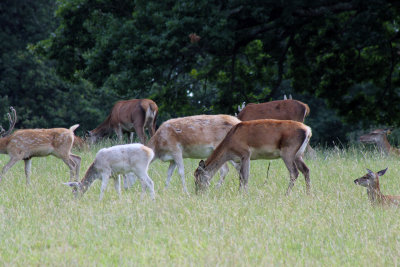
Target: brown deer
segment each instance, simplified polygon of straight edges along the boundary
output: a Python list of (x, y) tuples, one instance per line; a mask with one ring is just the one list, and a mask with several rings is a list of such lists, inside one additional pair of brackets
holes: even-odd
[(89, 131), (89, 139), (92, 144), (99, 139), (112, 134), (114, 131), (121, 142), (124, 132), (130, 132), (130, 141), (133, 142), (133, 133), (135, 131), (143, 145), (146, 141), (146, 136), (144, 130), (148, 128), (150, 136), (153, 136), (155, 132), (156, 120), (158, 113), (158, 108), (155, 102), (149, 99), (133, 99), (129, 100), (125, 100), (116, 102), (112, 109), (110, 114), (98, 127), (91, 131)]
[(11, 134), (11, 132), (15, 125), (17, 117), (16, 114), (15, 109), (11, 108), (12, 115), (8, 114), (10, 122), (10, 126), (7, 132), (3, 130), (0, 132), (5, 132), (1, 135), (0, 142), (0, 153), (9, 155), (10, 159), (8, 163), (3, 168), (0, 177), (0, 181), (7, 171), (17, 162), (21, 160), (25, 161), (26, 184), (30, 184), (30, 179), (31, 161), (32, 157), (40, 157), (52, 155), (63, 160), (70, 170), (70, 181), (78, 179), (81, 159), (79, 156), (71, 154), (71, 150), (74, 139), (74, 130), (79, 127), (79, 124), (74, 125), (67, 129), (63, 128), (43, 129), (26, 129), (18, 130)]
[(302, 123), (293, 121), (264, 119), (242, 122), (232, 127), (225, 137), (206, 161), (200, 161), (199, 165), (194, 174), (195, 178), (196, 192), (205, 189), (209, 185), (211, 180), (215, 173), (226, 161), (231, 160), (241, 163), (240, 176), (240, 188), (247, 191), (247, 186), (250, 169), (250, 160), (263, 159), (273, 159), (282, 158), (290, 174), (290, 182), (286, 194), (289, 194), (299, 173), (299, 169), (305, 177), (307, 194), (310, 194), (310, 185), (309, 170), (302, 158), (302, 156), (312, 134), (310, 128)]
[[(184, 191), (188, 193), (185, 183), (183, 158), (190, 158), (203, 159), (208, 157), (223, 139), (232, 126), (240, 122), (236, 117), (225, 115), (199, 115), (173, 119), (166, 121), (160, 126), (155, 134), (146, 145), (154, 150), (155, 156), (153, 160), (158, 159), (171, 162), (167, 174), (166, 187), (168, 187), (174, 170), (177, 165)], [(230, 168), (225, 164), (221, 164), (222, 167), (220, 173), (221, 178), (219, 186)]]
[(376, 205), (400, 205), (400, 196), (395, 196), (385, 195), (381, 193), (380, 189), (379, 180), (379, 176), (383, 176), (386, 172), (387, 168), (376, 173), (368, 169), (366, 174), (362, 177), (354, 180), (355, 185), (356, 184), (367, 188), (367, 192), (369, 200), (370, 200), (371, 204)]
[[(288, 100), (285, 94), (284, 100), (279, 100), (256, 104), (250, 103), (245, 106), (245, 103), (238, 107), (239, 113), (237, 117), (242, 121), (245, 121), (261, 119), (292, 120), (304, 123), (305, 117), (310, 113), (310, 109), (308, 105), (300, 101), (292, 100), (291, 95)], [(312, 149), (309, 143), (306, 150), (307, 155), (311, 158), (316, 158), (316, 152)]]
[(74, 135), (74, 137), (73, 148), (81, 151), (82, 150), (88, 150), (88, 145), (84, 139), (78, 136)]
[(288, 99), (286, 100), (279, 100), (256, 104), (252, 103), (247, 104), (244, 108), (242, 108), (237, 117), (242, 121), (262, 119), (291, 120), (300, 122), (304, 122), (305, 117), (309, 114), (310, 110), (307, 104), (296, 100)]
[(387, 135), (391, 133), (391, 129), (377, 129), (367, 134), (363, 135), (359, 138), (360, 142), (365, 143), (376, 144), (379, 150), (383, 153), (387, 155), (389, 154), (393, 154), (399, 156), (400, 156), (400, 150), (391, 146), (388, 141), (387, 136)]

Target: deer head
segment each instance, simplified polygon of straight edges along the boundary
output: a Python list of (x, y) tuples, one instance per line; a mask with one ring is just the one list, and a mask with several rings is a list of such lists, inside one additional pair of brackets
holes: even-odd
[(12, 107), (10, 107), (10, 113), (7, 113), (7, 116), (9, 120), (9, 129), (6, 131), (0, 124), (0, 138), (6, 137), (7, 136), (11, 134), (12, 130), (13, 130), (16, 123), (17, 118), (15, 109)]
[(205, 189), (210, 185), (210, 177), (208, 173), (205, 169), (205, 163), (202, 159), (199, 163), (199, 167), (196, 170), (194, 174), (195, 178), (195, 187), (196, 193)]
[(387, 170), (389, 168), (387, 168), (376, 173), (375, 173), (367, 168), (367, 173), (363, 176), (355, 180), (354, 179), (354, 183), (361, 186), (366, 187), (369, 189), (375, 189), (379, 188), (379, 176), (383, 176)]

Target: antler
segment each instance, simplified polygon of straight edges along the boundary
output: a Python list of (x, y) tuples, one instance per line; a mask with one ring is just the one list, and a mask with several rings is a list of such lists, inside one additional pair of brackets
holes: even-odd
[(9, 120), (9, 128), (6, 132), (5, 130), (1, 125), (0, 127), (0, 137), (5, 137), (9, 135), (12, 131), (13, 130), (16, 123), (17, 118), (16, 111), (13, 107), (10, 107), (10, 113), (7, 113), (7, 116)]

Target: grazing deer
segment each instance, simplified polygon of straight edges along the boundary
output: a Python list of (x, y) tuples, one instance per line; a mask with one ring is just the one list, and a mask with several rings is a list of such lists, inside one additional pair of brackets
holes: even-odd
[(394, 154), (395, 155), (400, 156), (400, 150), (391, 146), (388, 141), (387, 136), (387, 135), (391, 133), (391, 129), (377, 129), (367, 134), (360, 136), (359, 140), (363, 143), (369, 143), (376, 144), (380, 151), (386, 155), (390, 154)]
[(158, 108), (155, 102), (149, 99), (130, 99), (132, 100), (117, 101), (113, 107), (109, 116), (98, 127), (93, 130), (88, 132), (90, 143), (94, 143), (98, 140), (115, 132), (121, 142), (124, 132), (130, 132), (130, 141), (133, 142), (133, 133), (135, 131), (143, 145), (146, 141), (145, 129), (149, 129), (150, 136), (153, 136), (155, 132), (156, 120), (158, 113)]
[[(279, 100), (256, 104), (250, 103), (244, 106), (244, 102), (241, 107), (238, 108), (239, 112), (238, 117), (241, 121), (245, 121), (261, 119), (291, 120), (300, 122), (304, 123), (305, 118), (310, 112), (309, 106), (302, 102), (296, 100), (292, 100), (291, 94), (288, 100), (285, 94), (284, 100)], [(311, 158), (316, 158), (316, 152), (312, 149), (309, 143), (306, 150), (306, 154)]]
[(119, 145), (101, 149), (96, 155), (94, 162), (91, 164), (82, 180), (79, 182), (69, 182), (63, 184), (73, 187), (73, 192), (75, 196), (84, 194), (96, 179), (102, 180), (100, 196), (99, 200), (102, 200), (106, 188), (110, 177), (114, 178), (114, 183), (115, 189), (120, 197), (121, 191), (120, 174), (126, 174), (129, 180), (134, 179), (133, 173), (142, 181), (142, 188), (148, 187), (152, 199), (155, 199), (154, 187), (154, 183), (148, 175), (148, 167), (154, 156), (154, 152), (149, 148), (141, 144), (128, 144), (124, 145)]
[(387, 168), (376, 173), (368, 169), (367, 168), (367, 173), (362, 177), (355, 180), (354, 181), (355, 184), (362, 186), (367, 188), (367, 192), (369, 200), (370, 200), (371, 204), (376, 205), (376, 204), (383, 205), (391, 205), (389, 204), (399, 205), (400, 203), (400, 196), (395, 196), (385, 195), (381, 193), (379, 183), (379, 176), (383, 176), (387, 170)]
[(87, 150), (89, 148), (88, 145), (84, 139), (78, 136), (74, 135), (73, 149), (74, 148), (78, 150)]
[(63, 128), (43, 129), (26, 129), (18, 130), (11, 134), (11, 132), (15, 125), (17, 117), (16, 114), (15, 109), (11, 108), (12, 115), (8, 114), (10, 122), (9, 130), (6, 132), (2, 129), (2, 133), (0, 140), (0, 153), (9, 155), (10, 159), (8, 163), (3, 168), (0, 177), (0, 181), (7, 171), (17, 162), (21, 160), (25, 161), (26, 184), (30, 184), (31, 160), (32, 157), (40, 157), (52, 155), (63, 160), (70, 170), (70, 181), (75, 180), (79, 177), (79, 173), (81, 158), (78, 156), (71, 153), (71, 150), (74, 139), (74, 130), (79, 127), (79, 124), (74, 125), (67, 129)]
[[(185, 182), (185, 178), (183, 158), (194, 158), (198, 159), (207, 158), (223, 139), (228, 131), (235, 125), (240, 122), (236, 117), (225, 115), (197, 115), (168, 120), (162, 124), (148, 143), (147, 146), (153, 149), (155, 156), (153, 160), (158, 159), (170, 162), (167, 174), (166, 187), (168, 187), (174, 170), (177, 165), (183, 188), (183, 190), (188, 193)], [(219, 185), (221, 184), (229, 169), (226, 164), (221, 164), (220, 174), (221, 178)]]
[(231, 160), (241, 163), (240, 174), (240, 189), (247, 190), (247, 186), (250, 169), (250, 160), (263, 159), (273, 159), (282, 158), (290, 174), (290, 182), (286, 194), (289, 194), (299, 173), (299, 169), (305, 177), (307, 193), (310, 194), (310, 185), (309, 170), (302, 158), (302, 156), (312, 134), (309, 127), (300, 122), (279, 120), (265, 119), (242, 122), (232, 127), (225, 137), (206, 161), (200, 161), (199, 165), (194, 174), (195, 178), (196, 192), (205, 189), (209, 185), (211, 180), (215, 173), (226, 161)]

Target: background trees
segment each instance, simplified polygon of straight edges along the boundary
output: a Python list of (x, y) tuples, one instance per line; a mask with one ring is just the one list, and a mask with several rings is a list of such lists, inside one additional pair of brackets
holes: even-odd
[[(1, 48), (1, 90), (3, 109), (9, 104), (16, 105), (21, 118), (20, 127), (45, 127), (80, 121), (83, 129), (90, 129), (100, 122), (117, 99), (149, 97), (155, 100), (160, 108), (160, 119), (202, 113), (233, 113), (241, 102), (260, 102), (283, 98), (284, 92), (308, 103), (311, 108), (311, 115), (307, 122), (313, 129), (313, 141), (324, 143), (339, 138), (344, 142), (349, 132), (375, 125), (398, 125), (400, 120), (396, 115), (400, 112), (399, 77), (399, 39), (398, 26), (400, 5), (393, 1), (311, 1), (303, 0), (279, 1), (192, 1), (64, 0), (56, 2), (40, 0), (36, 1), (6, 1), (1, 4), (1, 19), (7, 22), (2, 28), (0, 38), (6, 40), (12, 35), (13, 44)], [(21, 70), (16, 70), (15, 61), (21, 62)], [(17, 57), (17, 53), (26, 55), (26, 58)]]

